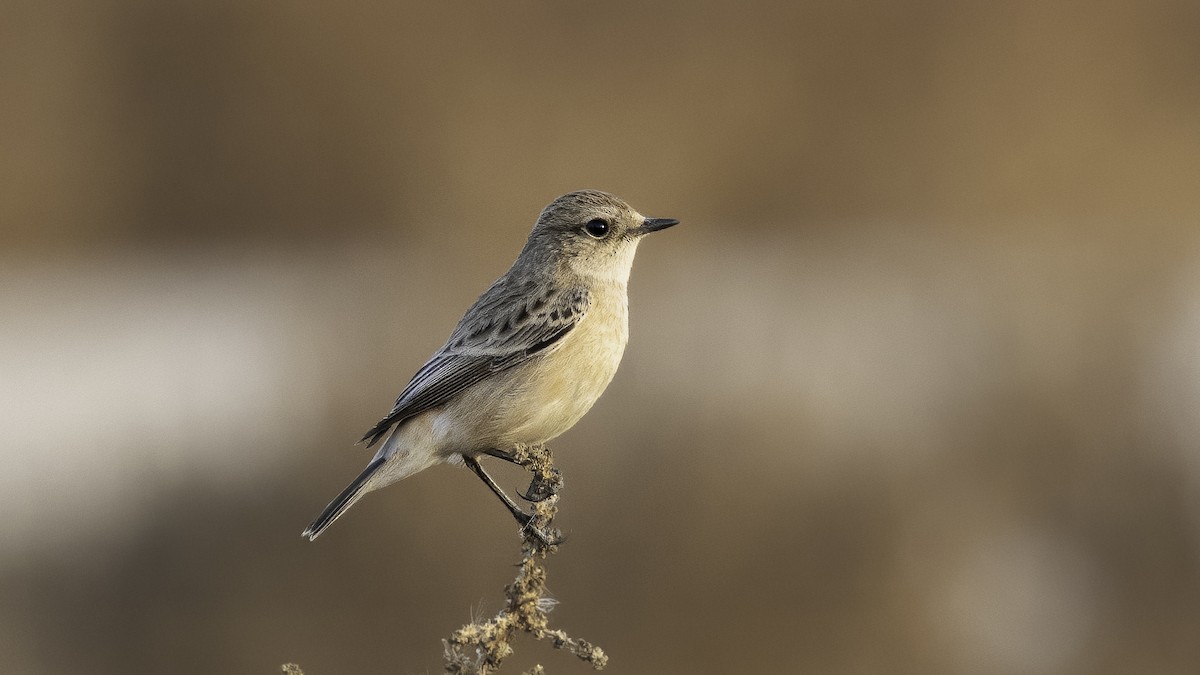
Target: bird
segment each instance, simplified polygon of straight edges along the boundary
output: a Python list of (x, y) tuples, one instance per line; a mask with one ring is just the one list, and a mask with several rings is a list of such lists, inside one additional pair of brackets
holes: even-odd
[(381, 444), (366, 467), (301, 534), (312, 541), (365, 495), (440, 463), (465, 464), (502, 502), (522, 527), (528, 527), (532, 518), (499, 487), (478, 460), (485, 455), (513, 461), (508, 448), (545, 443), (567, 431), (589, 411), (615, 375), (629, 336), (627, 284), (636, 250), (643, 236), (679, 224), (675, 218), (646, 218), (621, 199), (604, 191), (586, 189), (559, 196), (542, 210), (515, 262), (466, 312), (442, 347), (418, 370), (398, 396), (390, 412), (359, 440), (369, 448)]

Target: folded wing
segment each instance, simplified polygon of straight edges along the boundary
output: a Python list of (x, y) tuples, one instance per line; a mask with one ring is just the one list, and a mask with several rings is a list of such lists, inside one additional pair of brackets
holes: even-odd
[(571, 331), (586, 315), (590, 302), (588, 291), (582, 288), (539, 287), (536, 283), (512, 284), (501, 280), (492, 286), (466, 313), (443, 348), (420, 369), (401, 393), (389, 414), (362, 437), (368, 447), (378, 442), (393, 427), (422, 412), (446, 403), (471, 386), (497, 373), (543, 355)]

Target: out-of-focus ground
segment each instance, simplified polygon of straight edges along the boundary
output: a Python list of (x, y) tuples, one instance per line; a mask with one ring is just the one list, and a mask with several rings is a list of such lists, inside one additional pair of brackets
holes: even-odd
[[(578, 426), (552, 444), (567, 478), (559, 521), (572, 537), (549, 565), (559, 624), (606, 647), (616, 673), (1179, 673), (1200, 671), (1200, 46), (1200, 6), (1189, 2), (1026, 3), (492, 4), (189, 2), (8, 2), (0, 12), (0, 673), (268, 673), (295, 660), (311, 675), (440, 672), (441, 639), (472, 616), (493, 614), (518, 553), (512, 520), (467, 471), (440, 466), (368, 498), (313, 545), (299, 531), (369, 458), (351, 443), (379, 417), (477, 294), (511, 262), (540, 207), (562, 191), (593, 186), (623, 195), (645, 213), (684, 221), (643, 244), (631, 283), (632, 341), (610, 391)], [(569, 657), (523, 640), (511, 671), (539, 661), (555, 672), (583, 672)], [(520, 475), (500, 468), (506, 487), (524, 485)]]

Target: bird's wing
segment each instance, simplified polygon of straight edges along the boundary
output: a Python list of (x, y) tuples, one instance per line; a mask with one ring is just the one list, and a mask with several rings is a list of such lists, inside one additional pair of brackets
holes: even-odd
[(424, 411), (446, 403), (471, 386), (497, 373), (541, 355), (573, 329), (585, 315), (591, 301), (586, 288), (538, 286), (532, 282), (518, 285), (507, 284), (502, 280), (493, 285), (466, 313), (443, 348), (420, 369), (401, 393), (389, 414), (363, 436), (362, 440), (369, 448), (397, 424)]

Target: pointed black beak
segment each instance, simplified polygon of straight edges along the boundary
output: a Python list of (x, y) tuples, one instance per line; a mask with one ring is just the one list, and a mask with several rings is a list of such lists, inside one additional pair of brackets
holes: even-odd
[(646, 234), (665, 229), (678, 224), (679, 220), (667, 218), (646, 218), (643, 224), (639, 229), (642, 234)]

